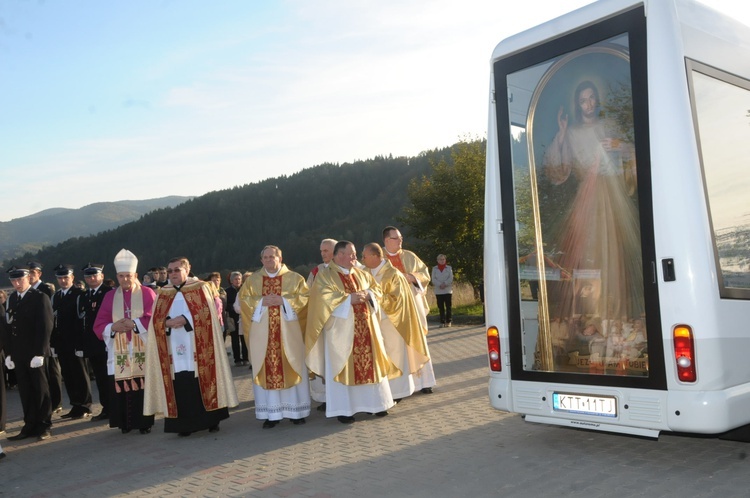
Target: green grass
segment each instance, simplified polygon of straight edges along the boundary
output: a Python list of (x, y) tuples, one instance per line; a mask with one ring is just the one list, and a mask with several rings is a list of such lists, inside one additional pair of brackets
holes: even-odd
[[(478, 325), (484, 323), (483, 306), (480, 302), (479, 303), (471, 304), (456, 306), (452, 307), (452, 320), (454, 324)], [(439, 312), (436, 306), (430, 308), (430, 314), (427, 319), (430, 321), (439, 321)]]

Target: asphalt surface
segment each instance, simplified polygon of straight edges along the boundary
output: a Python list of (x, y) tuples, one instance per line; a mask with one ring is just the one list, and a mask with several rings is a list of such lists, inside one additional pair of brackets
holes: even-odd
[[(432, 395), (418, 393), (400, 402), (384, 419), (361, 413), (353, 425), (344, 425), (315, 410), (304, 425), (296, 426), (287, 421), (265, 431), (255, 418), (250, 373), (246, 368), (232, 367), (241, 403), (216, 433), (201, 432), (185, 438), (163, 433), (163, 421), (158, 419), (152, 433), (144, 436), (135, 431), (125, 435), (101, 422), (61, 420), (56, 414), (50, 440), (0, 441), (8, 457), (0, 461), (0, 496), (171, 496), (345, 497), (406, 496), (420, 497), (559, 496), (593, 497), (602, 496), (750, 496), (750, 466), (747, 443), (667, 434), (653, 440), (527, 423), (520, 416), (492, 410), (488, 403), (484, 328), (473, 325), (431, 330), (429, 339), (438, 385)], [(17, 391), (8, 391), (9, 437), (21, 427), (21, 409)]]

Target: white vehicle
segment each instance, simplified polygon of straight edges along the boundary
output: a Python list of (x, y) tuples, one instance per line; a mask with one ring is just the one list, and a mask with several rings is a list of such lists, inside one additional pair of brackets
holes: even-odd
[(750, 27), (691, 0), (602, 0), (502, 41), (493, 52), (487, 153), (484, 262), (491, 405), (497, 409), (524, 414), (527, 421), (655, 437), (662, 431), (719, 434), (750, 424)]

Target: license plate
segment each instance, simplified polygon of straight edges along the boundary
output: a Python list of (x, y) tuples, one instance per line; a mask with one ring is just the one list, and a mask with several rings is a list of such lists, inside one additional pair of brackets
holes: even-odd
[(615, 397), (611, 396), (597, 396), (567, 393), (559, 393), (555, 392), (553, 395), (553, 411), (590, 415), (605, 417), (617, 417), (617, 401)]

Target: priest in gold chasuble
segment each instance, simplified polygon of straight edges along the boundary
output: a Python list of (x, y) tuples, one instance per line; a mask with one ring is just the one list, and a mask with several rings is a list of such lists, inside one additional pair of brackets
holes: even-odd
[(419, 317), (419, 312), (416, 306), (406, 278), (384, 258), (382, 248), (376, 243), (366, 244), (362, 254), (362, 261), (369, 270), (381, 288), (383, 296), (381, 304), (383, 314), (380, 322), (384, 341), (388, 356), (403, 372), (402, 376), (389, 380), (394, 399), (401, 399), (412, 394), (415, 390), (414, 375), (419, 376), (421, 371), (430, 360), (426, 339)]
[(228, 408), (238, 405), (238, 401), (228, 363), (222, 330), (213, 295), (207, 283), (188, 276), (190, 269), (189, 261), (183, 257), (171, 259), (168, 266), (169, 284), (159, 289), (148, 333), (146, 357), (146, 395), (144, 406), (144, 414), (164, 413), (165, 419), (165, 432), (175, 432), (182, 436), (187, 436), (196, 431), (207, 429), (211, 432), (219, 431), (219, 421), (229, 417)]
[[(426, 290), (431, 279), (431, 273), (427, 266), (416, 254), (402, 248), (403, 238), (397, 227), (389, 226), (383, 229), (385, 256), (392, 265), (403, 274), (409, 283), (418, 310), (418, 314), (425, 336), (428, 334), (427, 316), (430, 312), (426, 297)], [(425, 394), (432, 393), (432, 389), (436, 384), (431, 359), (418, 373), (413, 375), (416, 390), (420, 390)]]
[[(308, 276), (307, 281), (308, 290), (312, 288), (315, 277), (320, 270), (328, 268), (332, 260), (334, 247), (338, 241), (330, 238), (324, 238), (319, 245), (322, 263), (312, 269)], [(310, 385), (310, 393), (312, 400), (322, 404), (317, 407), (318, 411), (325, 411), (325, 385), (321, 376), (311, 374)]]
[(381, 294), (380, 288), (369, 272), (357, 268), (356, 249), (350, 241), (340, 241), (335, 245), (333, 261), (327, 268), (318, 272), (311, 290), (305, 338), (308, 368), (316, 374), (324, 377), (326, 385), (326, 417), (338, 417), (339, 422), (348, 423), (354, 422), (354, 414), (360, 412), (374, 413), (380, 416), (387, 415), (387, 410), (394, 405), (388, 379), (402, 374), (387, 356), (377, 316)]
[(308, 288), (304, 278), (282, 264), (282, 251), (278, 247), (269, 245), (261, 253), (262, 269), (252, 274), (244, 283), (238, 294), (241, 308), (241, 322), (251, 354), (251, 362), (253, 366), (253, 388), (256, 418), (264, 421), (263, 428), (271, 428), (284, 418), (290, 418), (295, 425), (303, 424), (310, 413), (310, 394), (307, 368), (305, 364), (305, 348), (303, 332), (308, 296)]

